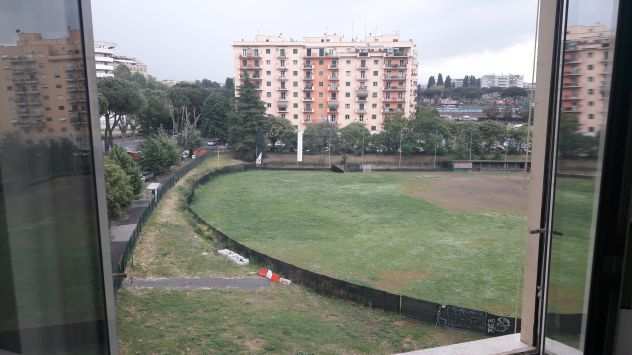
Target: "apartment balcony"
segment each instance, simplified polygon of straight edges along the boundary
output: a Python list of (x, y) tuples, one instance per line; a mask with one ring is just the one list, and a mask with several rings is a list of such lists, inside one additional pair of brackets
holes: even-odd
[(327, 89), (327, 91), (332, 92), (336, 92), (338, 91), (338, 87), (336, 86), (329, 86)]
[(357, 91), (357, 97), (360, 99), (365, 99), (368, 97), (369, 93), (368, 88), (366, 87), (360, 87)]
[(258, 54), (252, 54), (248, 53), (247, 55), (243, 55), (243, 53), (238, 56), (242, 59), (247, 59), (249, 58), (258, 59), (262, 57)]
[(259, 70), (261, 69), (261, 65), (249, 64), (247, 65), (241, 65), (240, 69), (241, 68), (243, 70)]
[(279, 59), (286, 59), (288, 58), (286, 54), (278, 54), (277, 57)]
[(289, 80), (289, 78), (284, 76), (279, 76), (275, 78), (280, 81), (285, 82)]
[(564, 85), (563, 83), (563, 88), (581, 88), (581, 85), (578, 83), (565, 83)]
[(302, 111), (305, 113), (312, 113), (314, 112), (313, 108), (306, 108)]
[(386, 75), (384, 78), (384, 80), (388, 81), (399, 80), (405, 80), (406, 78), (406, 76), (404, 75)]
[(386, 64), (384, 65), (384, 69), (406, 69), (407, 65), (406, 64), (402, 65), (398, 63), (396, 64)]
[(280, 66), (276, 68), (276, 70), (283, 71), (287, 71), (288, 69), (288, 67), (284, 66)]
[(364, 82), (368, 81), (368, 77), (362, 77), (355, 79), (360, 82)]
[(301, 101), (309, 102), (313, 102), (313, 98), (311, 97), (306, 97)]
[(328, 106), (330, 110), (337, 110), (337, 109), (339, 105), (337, 100), (331, 100), (331, 98), (328, 102)]
[(565, 76), (579, 76), (583, 74), (579, 71), (566, 71), (562, 74)]
[(367, 71), (369, 70), (368, 66), (361, 66), (355, 69), (362, 71)]
[(402, 108), (389, 108), (385, 107), (382, 112), (385, 113), (404, 113), (404, 109)]
[(339, 66), (337, 65), (329, 65), (328, 68), (330, 70), (338, 70), (339, 68)]
[(388, 51), (385, 55), (385, 57), (390, 58), (405, 58), (409, 56), (407, 53), (402, 52), (398, 52), (388, 53)]
[(383, 102), (388, 103), (400, 103), (405, 102), (405, 99), (403, 98), (385, 98), (384, 97)]
[(314, 78), (311, 76), (306, 76), (308, 77), (304, 77), (303, 80), (306, 81), (313, 81)]
[(286, 87), (281, 87), (276, 89), (278, 90), (276, 91), (288, 91), (288, 88)]
[(384, 89), (384, 91), (395, 92), (401, 92), (406, 91), (406, 88), (402, 87), (388, 87)]
[(567, 97), (562, 97), (562, 101), (578, 101), (582, 100), (582, 99), (576, 96), (565, 96)]
[(287, 112), (288, 108), (288, 102), (289, 101), (281, 99), (283, 100), (279, 100), (277, 104), (278, 110), (280, 112)]
[(305, 63), (303, 65), (303, 69), (306, 70), (312, 70), (313, 68), (313, 64), (309, 64)]
[(303, 88), (303, 91), (309, 91), (309, 92), (313, 91), (313, 86), (307, 86)]
[(339, 78), (337, 77), (331, 76), (327, 79), (330, 81), (339, 81)]
[(580, 111), (578, 107), (564, 107), (566, 108), (562, 108), (562, 112), (571, 113), (580, 113)]

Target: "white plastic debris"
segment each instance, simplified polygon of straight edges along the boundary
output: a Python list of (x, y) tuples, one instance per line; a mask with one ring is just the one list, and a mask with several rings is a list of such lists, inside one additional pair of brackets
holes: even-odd
[(203, 256), (207, 256), (209, 254), (207, 252), (203, 252), (202, 254)]
[(283, 278), (280, 278), (279, 282), (284, 285), (289, 285), (291, 284), (291, 280)]
[(249, 264), (249, 259), (246, 258), (228, 249), (222, 249), (218, 251), (218, 253), (225, 256), (232, 261), (239, 265), (245, 265)]

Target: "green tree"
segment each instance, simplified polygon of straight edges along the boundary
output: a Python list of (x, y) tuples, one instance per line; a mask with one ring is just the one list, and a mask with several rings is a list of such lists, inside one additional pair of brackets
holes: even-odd
[(504, 143), (507, 138), (507, 129), (506, 125), (498, 122), (492, 121), (485, 121), (481, 123), (480, 122), (479, 126), (481, 141), (481, 149), (483, 154), (491, 154), (497, 152), (497, 148), (504, 145)]
[(149, 171), (155, 174), (159, 174), (163, 173), (176, 163), (179, 157), (177, 146), (170, 137), (163, 132), (161, 132), (145, 139), (141, 153), (141, 165), (145, 171)]
[(232, 112), (232, 108), (231, 99), (222, 92), (220, 91), (213, 91), (206, 99), (202, 107), (200, 129), (203, 134), (208, 137), (218, 138), (223, 141), (227, 141), (228, 133), (229, 117)]
[(443, 77), (441, 73), (439, 73), (437, 77), (437, 81), (436, 85), (440, 87), (443, 87), (444, 86), (444, 82)]
[(399, 152), (401, 143), (401, 152), (407, 154), (414, 152), (417, 145), (416, 140), (411, 128), (410, 120), (401, 115), (396, 115), (394, 116), (388, 117), (384, 120), (383, 127), (383, 144), (386, 152), (393, 153)]
[(137, 114), (141, 130), (145, 136), (156, 133), (161, 129), (170, 130), (172, 125), (171, 114), (171, 103), (167, 93), (164, 89), (144, 89), (144, 95), (146, 99), (146, 104), (142, 110)]
[(132, 158), (127, 152), (127, 151), (119, 146), (114, 145), (110, 151), (108, 157), (119, 165), (129, 177), (129, 182), (132, 189), (133, 195), (135, 198), (142, 191), (143, 183), (142, 183), (140, 167)]
[(271, 150), (276, 152), (276, 146), (277, 142), (281, 142), (287, 146), (289, 144), (291, 145), (297, 133), (296, 131), (296, 127), (292, 125), (290, 121), (284, 118), (276, 117), (269, 117), (269, 123), (266, 135), (271, 145)]
[(123, 130), (127, 125), (127, 121), (134, 115), (141, 111), (145, 105), (145, 98), (138, 87), (133, 83), (129, 81), (115, 78), (106, 78), (98, 81), (97, 85), (100, 99), (99, 104), (100, 110), (105, 120), (105, 135), (104, 139), (106, 152), (108, 152), (113, 144), (113, 131), (118, 128)]
[(236, 101), (236, 109), (229, 119), (231, 123), (228, 130), (228, 141), (239, 158), (243, 160), (250, 161), (256, 160), (257, 142), (257, 136), (258, 132), (266, 133), (267, 119), (265, 113), (265, 107), (258, 94), (253, 84), (246, 75), (243, 83), (240, 87), (239, 96)]
[(318, 123), (314, 123), (307, 125), (304, 131), (303, 138), (304, 148), (309, 152), (315, 152), (313, 153), (323, 152), (330, 148), (335, 148), (338, 144), (337, 128), (334, 124), (327, 122), (320, 122)]
[(434, 86), (436, 85), (434, 76), (430, 76), (428, 80), (426, 88), (429, 89), (436, 87)]
[(129, 80), (132, 78), (132, 74), (130, 70), (127, 66), (119, 64), (120, 65), (117, 65), (113, 72), (115, 78), (123, 80)]
[(369, 142), (370, 132), (362, 123), (357, 122), (353, 122), (339, 130), (341, 151), (345, 153), (356, 154), (361, 154)]
[(106, 187), (106, 196), (109, 216), (113, 218), (119, 217), (129, 205), (133, 199), (134, 195), (129, 176), (125, 172), (115, 161), (106, 156), (104, 160), (104, 171)]
[(445, 79), (444, 85), (446, 89), (448, 89), (452, 88), (452, 80), (450, 76), (448, 74)]

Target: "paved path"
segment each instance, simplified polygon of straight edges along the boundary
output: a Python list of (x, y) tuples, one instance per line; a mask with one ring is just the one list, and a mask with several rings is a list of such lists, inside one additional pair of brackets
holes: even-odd
[(198, 289), (231, 288), (251, 290), (268, 287), (269, 285), (269, 280), (259, 277), (227, 278), (212, 277), (202, 278), (188, 278), (175, 277), (171, 278), (129, 278), (124, 281), (123, 287), (130, 288), (153, 288), (176, 289)]

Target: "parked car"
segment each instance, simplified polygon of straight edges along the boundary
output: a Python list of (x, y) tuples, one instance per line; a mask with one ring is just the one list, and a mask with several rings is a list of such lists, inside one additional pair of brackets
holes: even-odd
[(152, 180), (154, 178), (154, 174), (153, 173), (148, 171), (144, 171), (141, 176), (141, 180), (144, 182)]
[(184, 150), (181, 154), (181, 158), (183, 159), (187, 159), (188, 158), (190, 154), (189, 150)]

